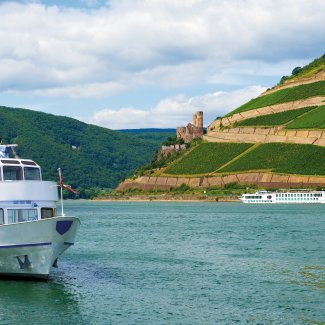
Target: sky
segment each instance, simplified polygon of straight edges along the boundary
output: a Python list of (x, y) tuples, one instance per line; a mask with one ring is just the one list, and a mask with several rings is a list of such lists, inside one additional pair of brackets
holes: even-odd
[(234, 109), (277, 83), (283, 75), (290, 75), (293, 68), (304, 65), (324, 54), (325, 36), (325, 0), (108, 0), (30, 0), (0, 1), (0, 106), (18, 107), (77, 118), (82, 121), (114, 129), (137, 128), (173, 128), (184, 125), (191, 121), (194, 113), (199, 110), (204, 111), (204, 125), (208, 125), (216, 118)]

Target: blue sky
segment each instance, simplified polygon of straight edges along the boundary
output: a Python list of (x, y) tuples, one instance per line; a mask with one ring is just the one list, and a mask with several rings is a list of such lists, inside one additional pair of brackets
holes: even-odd
[(22, 0), (18, 1), (0, 1), (0, 105), (25, 108), (74, 117), (83, 121), (114, 129), (148, 127), (175, 127), (189, 122), (196, 110), (204, 110), (206, 126), (216, 117), (224, 114), (276, 84), (283, 75), (290, 74), (294, 67), (303, 65), (324, 54), (325, 34), (325, 1), (321, 0), (217, 0), (57, 0)]

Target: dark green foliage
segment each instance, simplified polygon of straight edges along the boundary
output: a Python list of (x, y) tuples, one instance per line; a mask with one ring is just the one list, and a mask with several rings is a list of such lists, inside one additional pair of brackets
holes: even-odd
[(267, 115), (257, 117), (243, 120), (236, 123), (236, 126), (271, 126), (282, 125), (286, 123), (311, 110), (315, 109), (316, 106), (312, 106), (314, 107), (309, 107), (293, 110)]
[(287, 80), (291, 78), (288, 76), (282, 76), (280, 80), (279, 84), (282, 84)]
[(179, 139), (175, 136), (170, 136), (161, 144), (167, 146), (178, 144), (184, 144), (184, 140), (183, 139)]
[(158, 148), (169, 137), (173, 137), (175, 135), (176, 131), (177, 130), (171, 129), (136, 129), (132, 130), (119, 130), (120, 132), (125, 133), (132, 137), (132, 138), (136, 138), (142, 140), (143, 140), (147, 143), (151, 143)]
[(170, 163), (180, 157), (183, 153), (181, 152), (176, 151), (172, 153), (167, 154), (166, 156), (160, 157), (158, 155), (158, 151), (157, 151), (154, 157), (151, 161), (151, 162), (139, 168), (135, 171), (135, 175), (138, 176), (149, 175), (153, 173), (155, 169), (157, 169), (165, 167)]
[(176, 162), (164, 172), (168, 174), (181, 175), (200, 174), (209, 173), (214, 171), (229, 161), (249, 148), (252, 144), (244, 144), (222, 143), (203, 143), (194, 148), (190, 153), (186, 155), (180, 160)]
[(298, 118), (289, 124), (288, 124), (286, 128), (289, 129), (325, 129), (325, 106), (319, 106), (319, 107), (311, 111), (307, 114)]
[(300, 67), (295, 68), (292, 72), (292, 76), (306, 77), (310, 76), (316, 73), (325, 69), (325, 54), (322, 55), (322, 56), (316, 59), (307, 65), (302, 68), (298, 69)]
[(305, 99), (311, 97), (316, 96), (325, 95), (325, 81), (321, 81), (313, 83), (300, 85), (295, 87), (290, 88), (282, 89), (270, 94), (255, 98), (225, 116), (230, 116), (236, 113), (242, 112), (263, 107), (292, 101)]
[(193, 189), (189, 186), (184, 183), (183, 182), (180, 186), (170, 189), (170, 192), (178, 193), (182, 193), (191, 192)]
[(263, 144), (259, 146), (231, 164), (225, 167), (220, 171), (225, 172), (237, 172), (259, 170), (270, 170), (274, 172), (282, 173), (308, 175), (325, 175), (325, 147), (310, 145), (304, 145), (280, 143), (271, 143), (267, 144)]
[(299, 74), (300, 71), (301, 73), (302, 68), (300, 67), (295, 67), (292, 71), (292, 75), (295, 76)]
[[(22, 157), (35, 160), (42, 168), (44, 180), (57, 180), (57, 167), (62, 168), (64, 182), (75, 188), (84, 189), (97, 188), (114, 188), (126, 176), (130, 175), (138, 167), (148, 162), (151, 158), (154, 152), (160, 145), (161, 136), (157, 139), (147, 140), (135, 137), (131, 134), (127, 134), (83, 123), (74, 119), (22, 109), (14, 108), (0, 107), (0, 116), (1, 124), (0, 135), (6, 143), (18, 143), (17, 153)], [(78, 147), (72, 150), (72, 146)]]

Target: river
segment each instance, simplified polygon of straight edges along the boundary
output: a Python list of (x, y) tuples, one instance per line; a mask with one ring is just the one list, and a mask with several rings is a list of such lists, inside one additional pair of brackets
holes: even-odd
[(48, 282), (1, 280), (0, 285), (0, 324), (163, 324), (325, 324), (325, 205), (247, 205), (238, 203), (166, 202), (99, 202), (77, 201), (65, 203), (65, 213), (81, 217), (81, 226), (74, 245), (59, 260), (59, 269), (54, 269)]

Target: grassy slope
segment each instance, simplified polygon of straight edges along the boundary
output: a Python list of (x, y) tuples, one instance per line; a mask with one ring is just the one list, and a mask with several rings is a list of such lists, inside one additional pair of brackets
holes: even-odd
[[(288, 144), (282, 143), (269, 143), (260, 145), (245, 154), (241, 157), (217, 171), (221, 173), (226, 172), (234, 173), (241, 172), (266, 170), (278, 173), (304, 175), (325, 175), (325, 148), (311, 145)], [(181, 159), (172, 164), (165, 172), (165, 174), (178, 175), (199, 175), (211, 173), (215, 171), (251, 147), (253, 144), (219, 143), (203, 143), (195, 148)]]
[(268, 144), (263, 144), (248, 153), (247, 154), (221, 170), (225, 172), (238, 172), (256, 170), (272, 170), (273, 172), (293, 174), (310, 175), (325, 175), (325, 148), (311, 145), (286, 144), (282, 143), (270, 143)]
[(325, 129), (325, 104), (324, 106), (320, 106), (306, 114), (306, 115), (299, 117), (286, 126), (287, 129)]
[(295, 110), (293, 110), (267, 115), (257, 117), (243, 120), (236, 123), (236, 126), (274, 126), (281, 125), (285, 124), (306, 113), (316, 108), (316, 106), (312, 106), (314, 107), (308, 107)]
[(277, 91), (268, 95), (263, 96), (255, 98), (229, 113), (225, 116), (230, 116), (242, 112), (267, 106), (298, 100), (306, 99), (307, 98), (316, 96), (325, 95), (325, 81), (320, 81), (315, 83), (300, 85), (295, 87), (283, 89)]
[(189, 154), (184, 156), (181, 160), (177, 161), (168, 168), (165, 172), (167, 174), (178, 175), (182, 175), (200, 174), (209, 173), (214, 171), (246, 150), (253, 145), (251, 144), (240, 144), (218, 143), (203, 143), (198, 146), (192, 150)]

